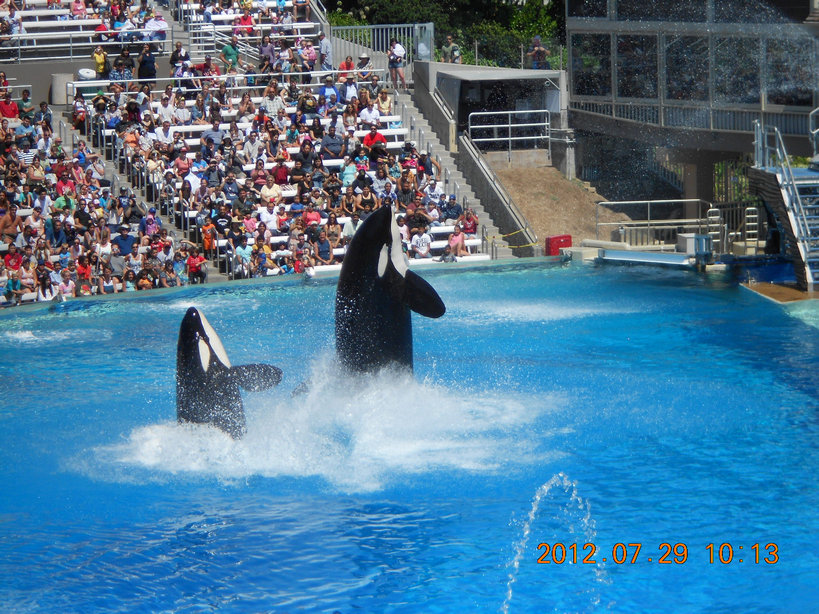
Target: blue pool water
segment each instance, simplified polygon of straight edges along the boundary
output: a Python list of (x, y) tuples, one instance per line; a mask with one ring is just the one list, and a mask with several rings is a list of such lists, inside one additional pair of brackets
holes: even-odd
[[(443, 320), (414, 319), (416, 375), (391, 371), (350, 383), (333, 372), (333, 282), (230, 285), (109, 301), (77, 301), (49, 310), (0, 316), (0, 350), (3, 354), (0, 465), (0, 610), (20, 612), (160, 611), (383, 612), (808, 612), (818, 604), (819, 438), (819, 313), (814, 302), (784, 308), (721, 279), (658, 270), (537, 266), (427, 275), (449, 308)], [(178, 323), (189, 304), (199, 307), (218, 331), (233, 363), (270, 362), (284, 369), (284, 380), (276, 391), (245, 395), (249, 435), (237, 443), (216, 430), (175, 424), (173, 371)], [(577, 565), (564, 562), (536, 563), (546, 544), (576, 545)], [(289, 393), (304, 380), (313, 382), (309, 395), (293, 398)], [(720, 544), (732, 544), (731, 563), (719, 563)]]

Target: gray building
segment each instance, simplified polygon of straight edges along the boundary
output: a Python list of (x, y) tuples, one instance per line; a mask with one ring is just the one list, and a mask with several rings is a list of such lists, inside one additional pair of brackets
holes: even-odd
[(662, 146), (675, 162), (685, 165), (682, 193), (710, 200), (713, 196), (713, 165), (718, 162), (753, 152), (753, 120), (777, 126), (785, 137), (790, 154), (810, 155), (810, 112), (819, 106), (819, 0), (652, 0), (566, 0), (570, 125), (580, 132), (578, 157), (582, 173), (605, 172), (606, 160), (594, 159), (604, 151), (609, 156), (618, 146), (600, 147), (600, 143), (615, 140), (623, 151)]

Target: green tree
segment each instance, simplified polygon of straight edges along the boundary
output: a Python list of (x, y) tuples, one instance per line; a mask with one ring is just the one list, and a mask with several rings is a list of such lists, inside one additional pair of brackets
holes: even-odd
[(525, 4), (513, 13), (511, 20), (511, 28), (527, 40), (538, 34), (544, 39), (551, 39), (559, 37), (560, 22), (565, 23), (561, 5), (559, 15), (555, 14), (560, 3), (553, 1), (544, 6), (543, 0), (526, 0)]

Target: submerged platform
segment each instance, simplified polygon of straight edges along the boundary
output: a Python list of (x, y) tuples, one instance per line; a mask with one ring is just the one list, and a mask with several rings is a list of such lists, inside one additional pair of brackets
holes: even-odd
[(660, 252), (644, 252), (625, 250), (599, 249), (596, 261), (606, 263), (631, 264), (641, 264), (661, 266), (681, 268), (695, 268), (695, 263), (694, 258), (684, 253)]
[(750, 290), (778, 303), (790, 303), (808, 300), (819, 300), (819, 291), (805, 291), (801, 290), (794, 284), (756, 283), (743, 283), (742, 285)]

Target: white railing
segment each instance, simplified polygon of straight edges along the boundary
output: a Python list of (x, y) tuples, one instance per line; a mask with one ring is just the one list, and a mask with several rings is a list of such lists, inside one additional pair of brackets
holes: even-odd
[(776, 125), (783, 134), (804, 136), (809, 130), (810, 113), (806, 111), (794, 111), (778, 113), (756, 109), (708, 106), (707, 104), (653, 103), (620, 103), (609, 101), (578, 99), (572, 99), (569, 105), (570, 109), (642, 125), (648, 124), (657, 126), (738, 133), (754, 132), (753, 121), (760, 121), (769, 125)]
[[(711, 203), (698, 199), (674, 199), (668, 200), (625, 201), (602, 201), (597, 203), (595, 212), (596, 240), (623, 242), (635, 247), (654, 248), (659, 249), (676, 247), (677, 237), (679, 230), (701, 234), (708, 230), (707, 212), (712, 208)], [(628, 213), (630, 220), (611, 222), (600, 221), (601, 208), (617, 211), (621, 210), (638, 211), (638, 213)], [(612, 230), (610, 234), (601, 238), (601, 231)], [(643, 219), (634, 218), (644, 212)]]
[[(10, 35), (10, 44), (6, 49), (11, 51), (13, 60), (17, 62), (32, 61), (89, 59), (91, 53), (96, 46), (100, 46), (104, 49), (114, 49), (118, 53), (124, 45), (133, 44), (148, 43), (160, 48), (160, 53), (164, 53), (167, 48), (173, 48), (177, 32), (172, 28), (164, 34), (164, 38), (152, 40), (142, 37), (157, 34), (152, 30), (127, 30), (128, 40), (122, 38), (114, 31), (103, 33), (92, 30), (70, 31), (53, 31)], [(57, 23), (71, 25), (71, 21)]]
[(423, 23), (421, 24), (394, 24), (370, 26), (330, 26), (327, 33), (332, 46), (334, 63), (338, 65), (345, 57), (350, 56), (355, 60), (363, 52), (367, 52), (374, 68), (388, 69), (388, 52), (390, 48), (390, 40), (395, 39), (406, 49), (404, 67), (407, 84), (412, 80), (412, 64), (417, 59), (423, 61), (431, 60), (434, 47), (434, 23)]
[(551, 158), (552, 133), (550, 111), (545, 109), (540, 110), (472, 112), (468, 118), (468, 133), (471, 141), (476, 144), (489, 143), (506, 145), (510, 158), (514, 143), (522, 142), (535, 148), (539, 146), (545, 146), (548, 150)]
[(809, 133), (812, 145), (813, 157), (816, 158), (819, 154), (819, 107), (818, 107), (812, 111), (809, 116)]

